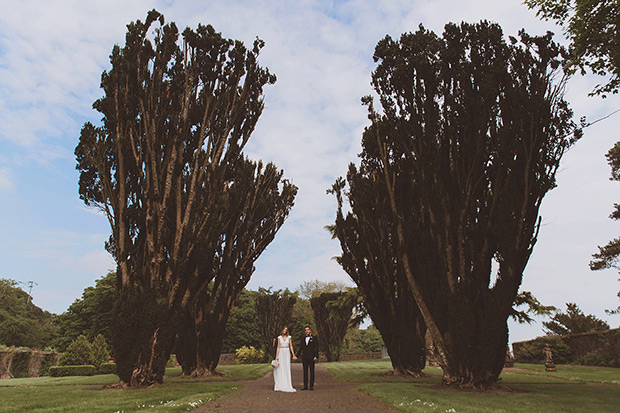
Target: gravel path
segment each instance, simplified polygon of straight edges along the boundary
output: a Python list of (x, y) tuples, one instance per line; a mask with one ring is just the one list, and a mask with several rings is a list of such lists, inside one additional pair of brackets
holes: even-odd
[(281, 412), (324, 412), (328, 411), (348, 413), (371, 412), (396, 412), (398, 411), (360, 392), (355, 390), (356, 383), (339, 382), (335, 380), (333, 375), (319, 364), (316, 365), (316, 378), (314, 391), (299, 391), (303, 385), (303, 375), (301, 363), (292, 363), (292, 370), (293, 387), (298, 391), (294, 393), (275, 392), (272, 372), (257, 380), (238, 382), (243, 388), (192, 411), (196, 413), (213, 412), (268, 412), (272, 413)]

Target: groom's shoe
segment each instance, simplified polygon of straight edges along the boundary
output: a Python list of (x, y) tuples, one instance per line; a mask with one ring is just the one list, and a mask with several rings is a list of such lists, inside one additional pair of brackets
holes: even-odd
[(302, 391), (308, 390), (308, 389), (304, 387), (304, 388), (299, 389)]

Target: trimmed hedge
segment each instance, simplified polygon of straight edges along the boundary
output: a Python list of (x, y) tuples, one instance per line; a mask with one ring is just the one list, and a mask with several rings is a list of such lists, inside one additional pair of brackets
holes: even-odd
[(71, 365), (67, 366), (56, 366), (50, 367), (49, 372), (51, 377), (79, 376), (91, 376), (96, 374), (95, 366), (90, 365)]
[(116, 374), (116, 364), (114, 363), (101, 363), (99, 367), (99, 374)]

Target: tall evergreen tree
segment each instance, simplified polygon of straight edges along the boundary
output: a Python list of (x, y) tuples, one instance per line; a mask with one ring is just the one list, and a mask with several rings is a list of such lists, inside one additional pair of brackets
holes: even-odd
[[(443, 383), (460, 387), (488, 388), (496, 385), (504, 363), (508, 334), (507, 321), (540, 227), (539, 209), (544, 195), (555, 186), (555, 176), (561, 157), (580, 135), (563, 95), (564, 77), (557, 78), (565, 51), (551, 40), (551, 34), (534, 38), (523, 32), (506, 43), (499, 25), (484, 22), (477, 24), (447, 24), (442, 38), (421, 27), (417, 32), (402, 35), (398, 42), (387, 36), (376, 46), (374, 59), (379, 63), (372, 76), (372, 84), (380, 99), (382, 114), (375, 113), (370, 97), (366, 99), (372, 124), (363, 135), (364, 155), (378, 164), (377, 178), (384, 184), (391, 211), (398, 252), (397, 259), (404, 271), (409, 287), (432, 338), (443, 372)], [(499, 266), (496, 274), (491, 273), (494, 259)]]
[(224, 225), (216, 225), (223, 216), (217, 206), (229, 188), (234, 169), (263, 109), (263, 87), (274, 82), (275, 77), (256, 63), (263, 41), (256, 40), (252, 49), (247, 49), (241, 42), (225, 39), (210, 26), (199, 25), (196, 30), (186, 29), (179, 43), (180, 34), (174, 22), (166, 24), (162, 15), (153, 9), (144, 20), (129, 24), (124, 47), (115, 46), (111, 55), (111, 69), (102, 74), (103, 97), (93, 104), (103, 116), (103, 126), (84, 125), (75, 152), (80, 173), (79, 192), (85, 204), (98, 206), (107, 215), (112, 231), (109, 248), (117, 262), (117, 294), (112, 321), (112, 344), (117, 364), (117, 372), (122, 382), (134, 386), (161, 382), (174, 339), (183, 302), (192, 287), (191, 278), (196, 275), (194, 258), (200, 240), (219, 240), (210, 231), (214, 228), (219, 231)]
[(257, 321), (259, 328), (262, 344), (268, 357), (274, 357), (276, 352), (276, 339), (280, 334), (284, 326), (288, 327), (290, 335), (292, 332), (291, 324), (293, 320), (293, 310), (294, 306), (297, 301), (297, 293), (291, 293), (288, 289), (272, 291), (270, 289), (259, 288), (256, 298), (256, 307)]
[(355, 296), (346, 292), (325, 292), (317, 296), (311, 298), (310, 301), (314, 316), (315, 323), (318, 333), (321, 349), (324, 351), (328, 361), (339, 361), (340, 357), (340, 353), (345, 335), (353, 316), (353, 309), (355, 305)]

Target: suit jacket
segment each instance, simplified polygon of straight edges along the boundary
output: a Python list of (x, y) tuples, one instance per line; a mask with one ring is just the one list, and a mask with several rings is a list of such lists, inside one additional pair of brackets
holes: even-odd
[(315, 356), (318, 361), (319, 353), (319, 344), (318, 340), (316, 336), (311, 335), (309, 342), (306, 346), (306, 336), (303, 336), (299, 347), (300, 348), (301, 356), (302, 360), (312, 360)]

